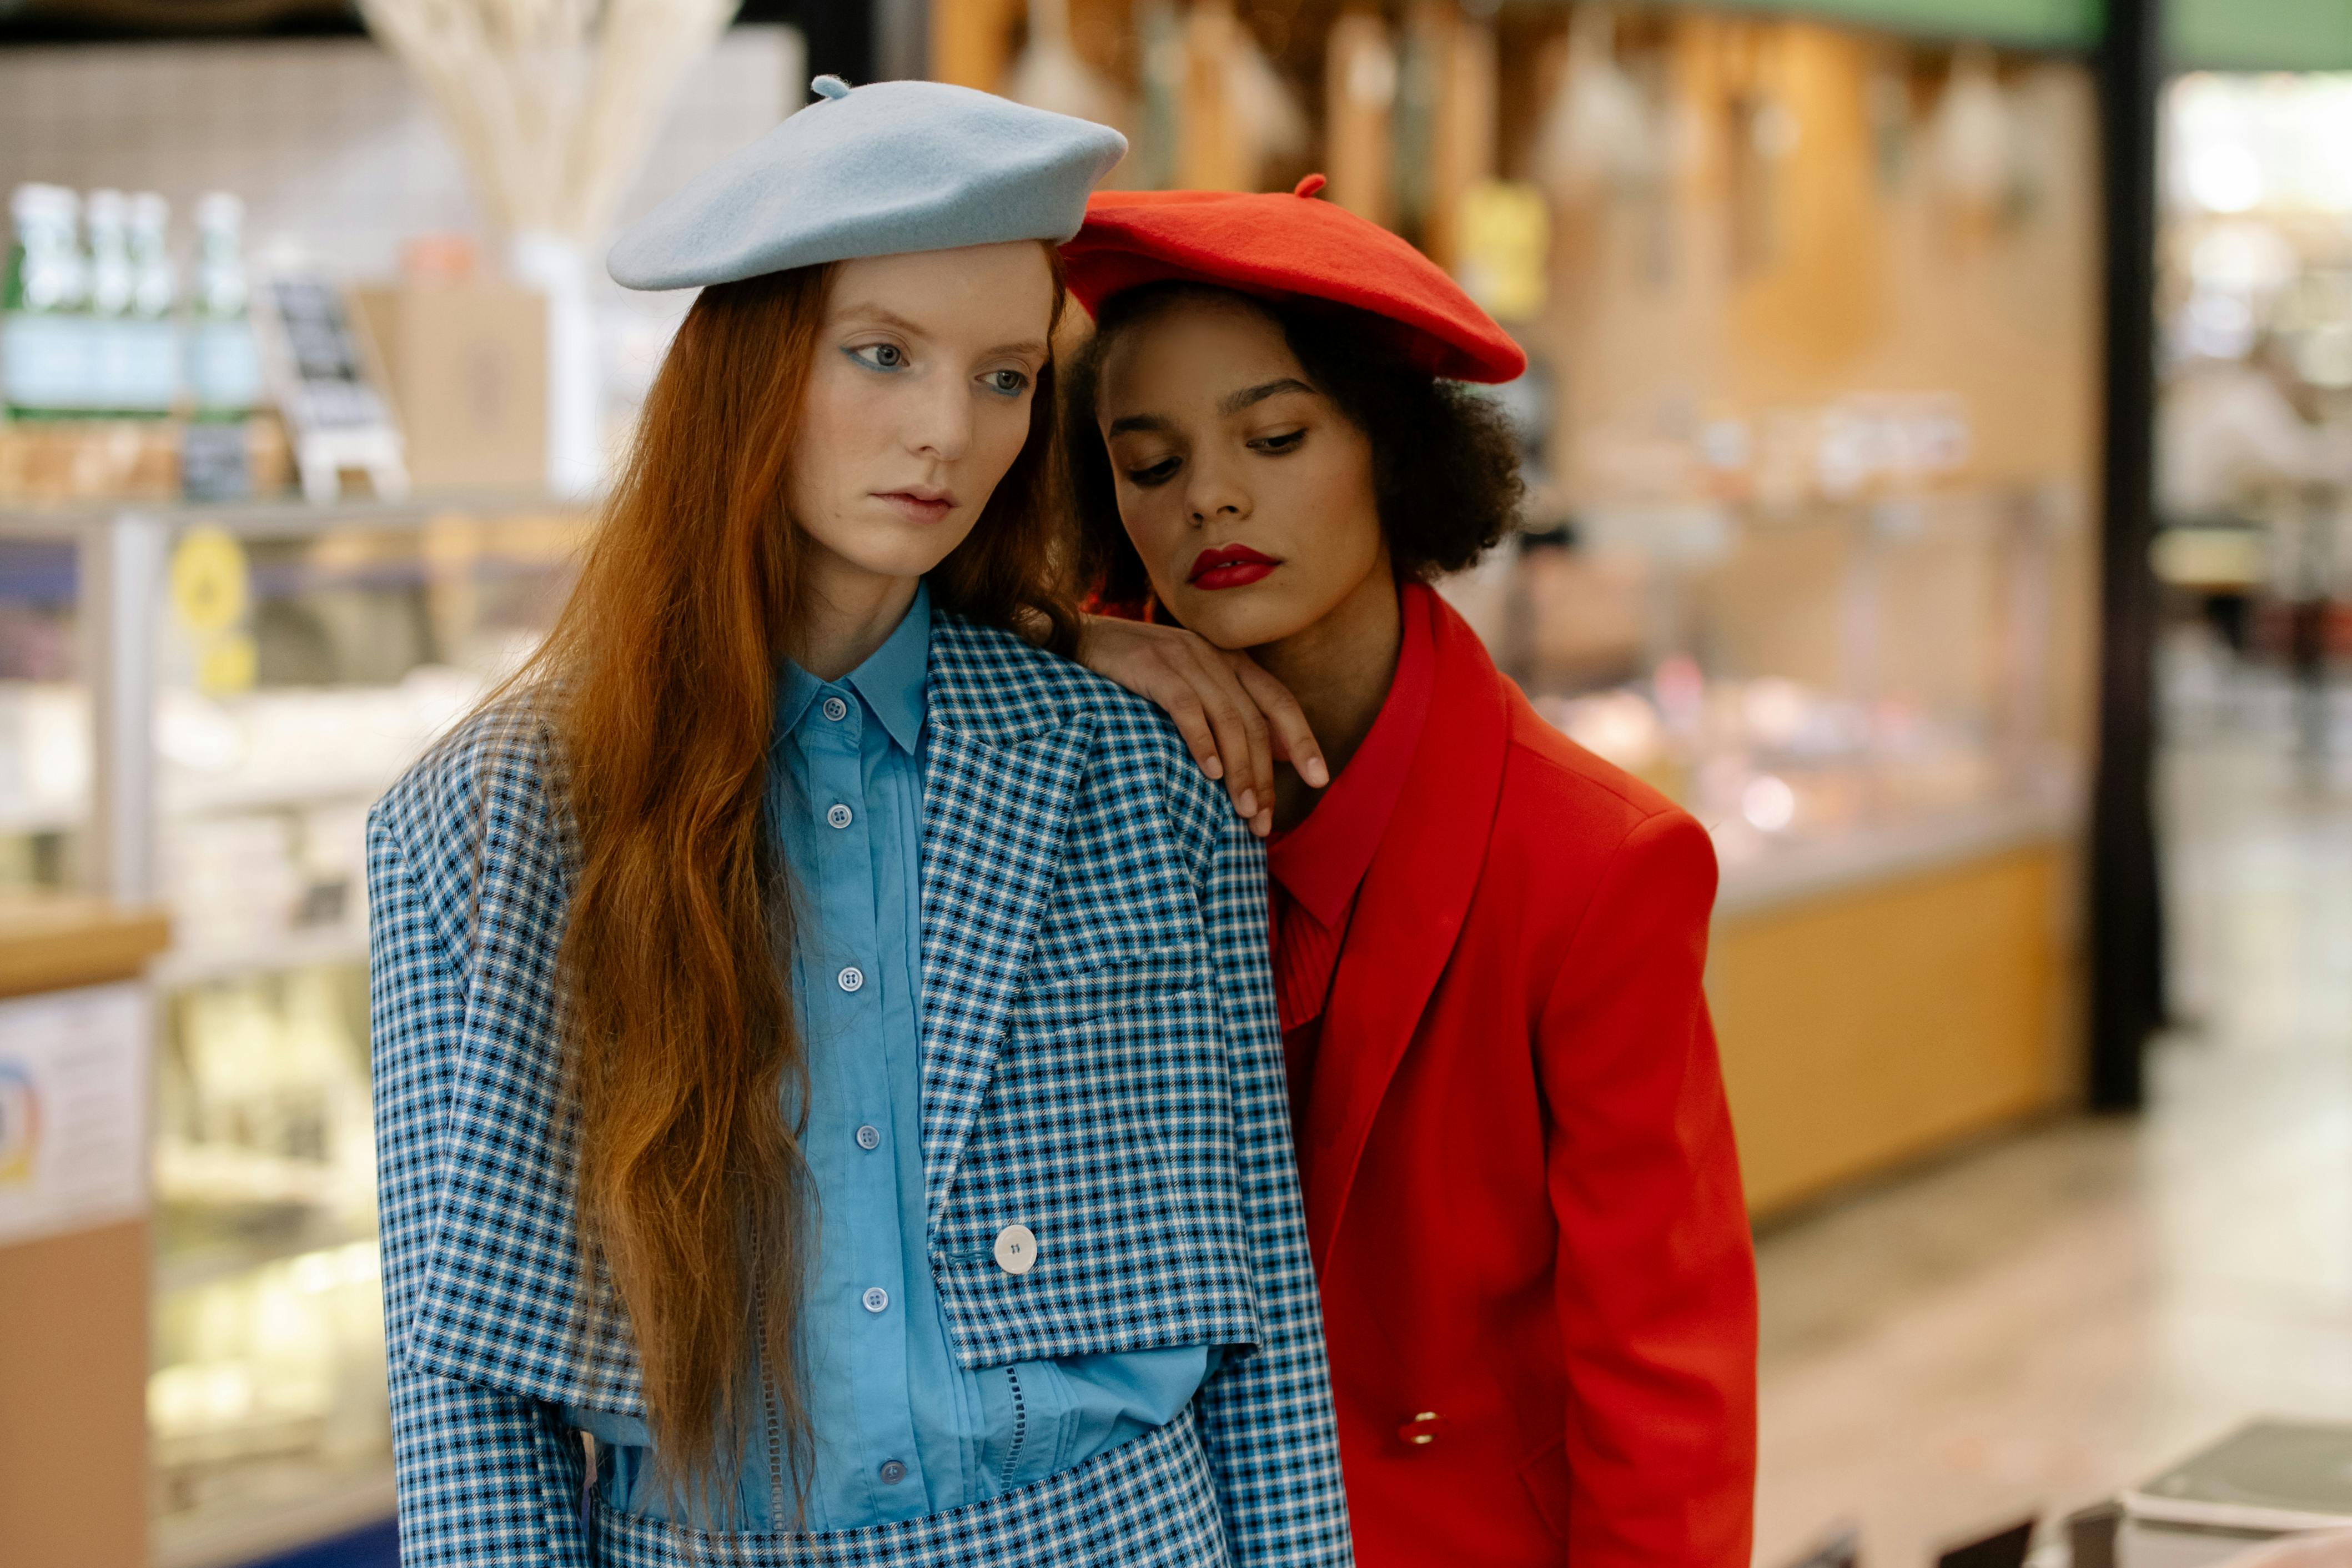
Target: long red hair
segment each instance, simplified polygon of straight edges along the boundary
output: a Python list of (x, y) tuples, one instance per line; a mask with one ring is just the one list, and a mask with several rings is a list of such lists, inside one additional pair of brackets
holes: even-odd
[[(638, 1350), (650, 1432), (667, 1480), (710, 1500), (733, 1495), (727, 1468), (772, 1406), (796, 1493), (803, 1491), (813, 1449), (796, 1325), (811, 1260), (814, 1194), (802, 1151), (809, 1074), (786, 978), (793, 939), (788, 879), (764, 813), (777, 662), (802, 612), (803, 539), (785, 512), (786, 477), (834, 268), (818, 266), (706, 289), (688, 312), (646, 396), (636, 436), (565, 608), (521, 680), (540, 694), (557, 742), (561, 786), (577, 829), (576, 878), (559, 960), (566, 997), (563, 1073), (576, 1119), (577, 1205), (584, 1268), (609, 1271)], [(1036, 378), (1028, 441), (965, 541), (929, 578), (935, 605), (1069, 650), (1076, 627), (1067, 595), (1051, 363)], [(1052, 247), (1056, 323), (1066, 297)]]

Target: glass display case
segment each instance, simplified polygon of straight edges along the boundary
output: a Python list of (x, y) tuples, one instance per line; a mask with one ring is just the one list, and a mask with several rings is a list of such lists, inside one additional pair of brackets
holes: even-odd
[(1525, 537), (1507, 566), (1457, 592), (1540, 712), (1580, 743), (1657, 786), (1711, 826), (1723, 871), (1725, 908), (1933, 853), (1963, 838), (2063, 833), (2083, 782), (2078, 669), (2089, 626), (2081, 612), (2088, 539), (2079, 495), (2055, 487), (1969, 487), (1893, 499), (1764, 510), (1745, 502), (1711, 502), (1677, 509), (1599, 509), (1569, 531)]
[(1584, 510), (1570, 527), (1526, 536), (1490, 567), (1447, 586), (1546, 720), (1685, 805), (1712, 834), (1719, 868), (1706, 984), (1752, 1211), (1765, 1216), (2064, 1102), (2072, 1090), (2077, 1023), (2074, 900), (2087, 752), (2094, 536), (2079, 488), (1961, 481), (1905, 494), (1766, 506), (1748, 497)]
[(165, 904), (174, 944), (156, 967), (152, 1191), (156, 1255), (149, 1407), (157, 1563), (198, 1565), (248, 1560), (390, 1514), (392, 1489), (374, 1214), (374, 1155), (369, 1093), (364, 820), (369, 805), (425, 746), (533, 646), (561, 602), (584, 520), (540, 505), (203, 508), (0, 514), (0, 881), (81, 885)]

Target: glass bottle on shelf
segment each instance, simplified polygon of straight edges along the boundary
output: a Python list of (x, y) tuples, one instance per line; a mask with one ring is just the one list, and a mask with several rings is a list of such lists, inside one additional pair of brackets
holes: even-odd
[(121, 413), (132, 407), (135, 377), (132, 331), (129, 319), (135, 279), (130, 253), (128, 200), (121, 191), (99, 188), (89, 193), (83, 203), (89, 258), (89, 325), (90, 383), (81, 407), (89, 412)]
[(117, 325), (126, 345), (124, 397), (119, 406), (128, 413), (159, 416), (169, 413), (177, 398), (180, 385), (178, 331), (174, 318), (178, 282), (168, 243), (169, 205), (160, 194), (143, 191), (130, 197), (127, 208), (127, 232), (131, 289), (126, 319)]
[(249, 288), (242, 245), (243, 204), (235, 195), (214, 191), (196, 204), (197, 247), (190, 296), (191, 323), (187, 344), (189, 389), (201, 417), (230, 419), (243, 417), (261, 402), (260, 365), (248, 315)]
[(20, 417), (69, 413), (86, 405), (89, 384), (85, 307), (89, 275), (77, 244), (79, 200), (72, 191), (50, 184), (26, 184), (16, 187), (10, 201), (14, 232), (5, 285), (0, 285), (0, 401), (10, 415)]

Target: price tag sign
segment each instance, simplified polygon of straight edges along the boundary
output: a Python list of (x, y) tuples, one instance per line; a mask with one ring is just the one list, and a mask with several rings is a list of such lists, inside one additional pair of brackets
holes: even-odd
[(373, 363), (361, 328), (341, 289), (326, 279), (298, 274), (275, 278), (260, 292), (255, 324), (268, 367), (276, 402), (293, 436), (296, 465), (305, 496), (315, 502), (332, 501), (341, 492), (345, 472), (364, 473), (374, 497), (392, 500), (405, 495), (408, 486), (403, 443), (386, 401), (373, 380)]
[(147, 1207), (147, 1066), (152, 1047), (151, 999), (143, 984), (121, 984), (0, 1001), (0, 1246), (135, 1216)]

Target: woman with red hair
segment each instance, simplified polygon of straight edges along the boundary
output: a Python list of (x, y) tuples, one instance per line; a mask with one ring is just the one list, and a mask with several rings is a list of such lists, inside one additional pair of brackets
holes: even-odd
[[(1097, 326), (1069, 385), (1066, 442), (1087, 563), (1099, 601), (1137, 607), (1141, 621), (1093, 621), (1082, 658), (1166, 707), (1268, 843), (1276, 986), (1311, 1247), (1318, 1276), (1358, 1558), (1370, 1567), (1747, 1568), (1754, 1461), (1755, 1279), (1738, 1169), (1701, 978), (1716, 868), (1707, 835), (1682, 810), (1545, 724), (1428, 581), (1467, 565), (1507, 532), (1518, 500), (1514, 444), (1497, 412), (1454, 383), (1507, 381), (1524, 369), (1521, 352), (1435, 268), (1399, 238), (1311, 196), (1318, 179), (1294, 195), (1098, 194), (1065, 263)], [(1268, 726), (1295, 766), (1273, 770)]]
[(1255, 842), (1149, 705), (1055, 657), (1076, 627), (1062, 593), (1052, 341), (1065, 294), (1055, 253), (1123, 143), (1105, 129), (940, 84), (817, 82), (820, 100), (683, 190), (614, 248), (615, 279), (639, 288), (702, 286), (660, 370), (572, 595), (535, 663), (393, 788), (370, 817), (370, 887), (385, 1310), (403, 1563), (411, 1568), (904, 1565), (908, 1568), (1346, 1566), (1349, 1548), (1315, 1300), (1286, 1134)]

